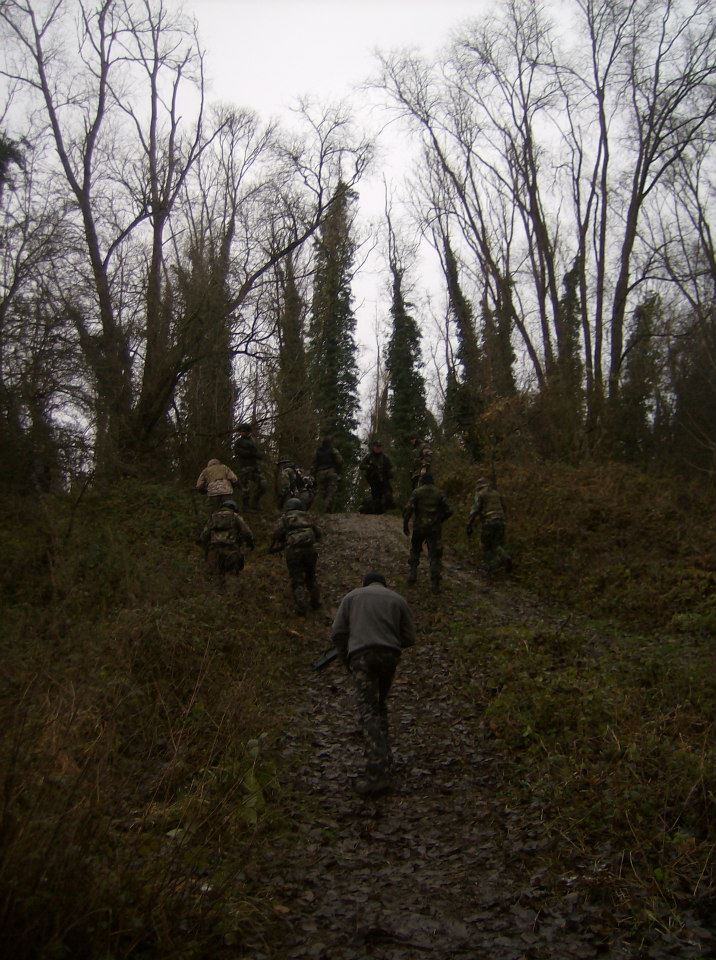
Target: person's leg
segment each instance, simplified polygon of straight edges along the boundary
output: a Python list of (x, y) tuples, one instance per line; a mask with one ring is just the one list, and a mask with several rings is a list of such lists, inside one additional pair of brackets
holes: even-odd
[(417, 581), (417, 574), (422, 548), (424, 538), (422, 532), (414, 527), (411, 536), (409, 558), (409, 566), (408, 583), (413, 584)]
[(431, 588), (434, 593), (439, 592), (441, 579), (442, 567), (442, 556), (443, 550), (441, 536), (441, 530), (438, 528), (430, 531), (426, 538), (427, 548), (429, 560), (431, 583)]
[(309, 594), (311, 607), (317, 610), (321, 605), (321, 599), (320, 592), (316, 577), (316, 569), (318, 556), (315, 548), (305, 549), (304, 568), (306, 586)]
[[(385, 719), (381, 718), (381, 678), (384, 672), (380, 663), (377, 663), (371, 649), (355, 653), (350, 659), (350, 670), (355, 689), (359, 716), (364, 739), (366, 762), (366, 773), (369, 781), (377, 781), (388, 772), (387, 709), (384, 705)], [(390, 682), (385, 691), (386, 698)]]
[(379, 686), (379, 712), (381, 731), (381, 736), (385, 744), (386, 754), (386, 772), (389, 772), (392, 762), (392, 752), (390, 743), (389, 732), (387, 700), (392, 684), (398, 661), (398, 655), (388, 651), (376, 650), (375, 655), (377, 662), (376, 667), (378, 672)]
[(305, 584), (305, 574), (304, 570), (303, 559), (300, 552), (288, 548), (286, 551), (286, 562), (293, 596), (296, 610), (299, 614), (305, 614), (308, 609), (308, 597)]
[(338, 477), (335, 471), (330, 471), (327, 475), (325, 482), (324, 507), (325, 512), (328, 513), (332, 512), (332, 504), (337, 490), (338, 482)]

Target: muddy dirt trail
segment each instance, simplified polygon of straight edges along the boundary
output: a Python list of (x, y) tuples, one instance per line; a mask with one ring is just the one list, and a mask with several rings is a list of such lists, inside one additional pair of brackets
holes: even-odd
[[(390, 584), (407, 596), (415, 615), (419, 643), (402, 656), (391, 696), (390, 715), (396, 778), (396, 792), (374, 801), (356, 797), (351, 785), (364, 766), (349, 677), (338, 663), (321, 674), (297, 675), (290, 706), (291, 722), (279, 746), (288, 768), (285, 813), (293, 829), (267, 849), (259, 869), (263, 896), (270, 898), (274, 912), (245, 956), (257, 960), (285, 958), (331, 960), (442, 958), (446, 960), (526, 960), (646, 956), (620, 944), (610, 910), (596, 895), (599, 863), (561, 849), (555, 858), (555, 840), (547, 834), (538, 802), (507, 803), (509, 771), (492, 751), (481, 720), (483, 708), (459, 674), (448, 640), (450, 620), (457, 610), (500, 621), (534, 623), (547, 615), (512, 583), (489, 584), (447, 555), (443, 593), (433, 598), (423, 560), (417, 586), (405, 588), (407, 543), (397, 518), (342, 515), (321, 519), (326, 533), (319, 571), (328, 610), (372, 568), (383, 570)], [(315, 616), (299, 628), (307, 637), (316, 632), (315, 654), (321, 652), (327, 617)]]

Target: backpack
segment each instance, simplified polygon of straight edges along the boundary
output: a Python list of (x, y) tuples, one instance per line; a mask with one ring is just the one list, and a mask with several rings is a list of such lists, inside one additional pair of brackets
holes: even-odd
[(210, 546), (234, 546), (237, 544), (238, 534), (234, 513), (229, 510), (223, 510), (213, 513), (210, 524)]
[(296, 512), (291, 512), (286, 515), (285, 520), (287, 528), (286, 541), (287, 548), (302, 548), (312, 546), (315, 542), (315, 534), (310, 521), (300, 513)]

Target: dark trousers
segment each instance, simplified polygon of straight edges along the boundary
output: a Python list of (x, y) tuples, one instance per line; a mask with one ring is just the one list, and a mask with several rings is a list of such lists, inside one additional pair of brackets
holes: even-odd
[(424, 528), (414, 527), (411, 538), (409, 560), (409, 566), (412, 577), (415, 577), (420, 560), (423, 542), (426, 544), (430, 570), (431, 581), (439, 583), (441, 578), (443, 546), (441, 536), (441, 525)]
[(509, 571), (512, 565), (511, 559), (504, 547), (505, 541), (505, 522), (501, 520), (486, 520), (481, 523), (481, 542), (483, 549), (485, 563), (489, 570), (495, 570), (502, 566), (506, 567)]
[(305, 547), (287, 548), (285, 556), (294, 599), (298, 612), (303, 613), (307, 611), (309, 603), (314, 608), (320, 606), (320, 593), (316, 579), (317, 551), (313, 546)]
[(369, 778), (376, 778), (387, 773), (390, 767), (391, 755), (388, 728), (387, 700), (400, 654), (387, 648), (371, 647), (352, 654), (349, 661), (349, 666), (356, 692), (358, 711), (365, 743), (366, 771)]
[(376, 512), (381, 512), (394, 506), (392, 487), (389, 480), (383, 480), (369, 479), (369, 484), (371, 492), (371, 496)]

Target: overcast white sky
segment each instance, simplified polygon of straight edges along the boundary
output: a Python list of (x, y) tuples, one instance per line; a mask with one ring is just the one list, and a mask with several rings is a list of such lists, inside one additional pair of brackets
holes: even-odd
[[(265, 118), (284, 116), (301, 96), (308, 95), (320, 101), (345, 100), (354, 102), (358, 119), (377, 127), (376, 119), (364, 115), (366, 95), (358, 92), (358, 86), (377, 71), (374, 51), (413, 46), (431, 55), (446, 43), (456, 25), (480, 15), (491, 6), (491, 0), (184, 0), (182, 7), (198, 19), (201, 40), (207, 52), (210, 98), (252, 108)], [(359, 341), (364, 347), (362, 366), (369, 364), (374, 345), (374, 319), (387, 320), (388, 303), (383, 262), (376, 254), (370, 257), (354, 283)], [(379, 221), (383, 208), (383, 173), (389, 181), (399, 179), (406, 167), (405, 153), (393, 137), (381, 144), (381, 162), (360, 190), (360, 215), (364, 222)]]

